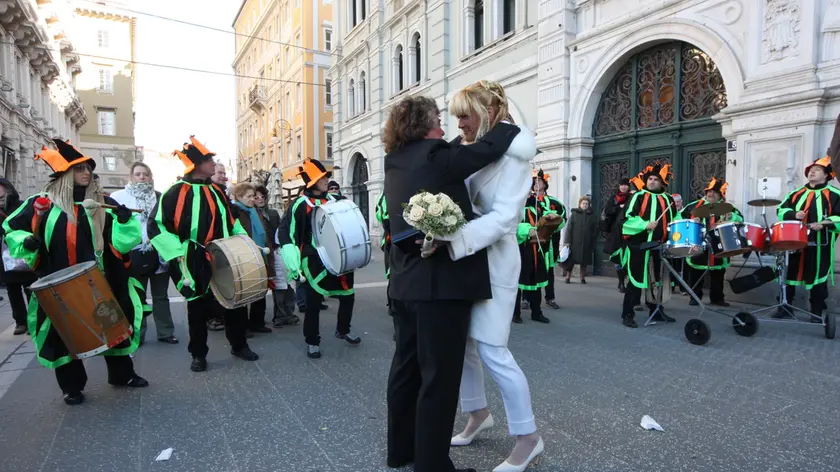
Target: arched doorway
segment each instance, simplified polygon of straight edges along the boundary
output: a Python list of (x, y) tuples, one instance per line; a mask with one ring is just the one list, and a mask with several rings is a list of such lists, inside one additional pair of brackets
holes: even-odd
[(366, 221), (369, 225), (368, 191), (366, 183), (369, 179), (366, 159), (361, 154), (357, 153), (352, 157), (353, 166), (352, 170), (351, 191), (354, 203), (358, 206)]
[[(593, 151), (592, 182), (596, 207), (599, 211), (611, 196), (620, 178), (634, 176), (647, 165), (657, 161), (672, 163), (674, 176), (668, 192), (681, 194), (686, 204), (699, 197), (705, 184), (713, 177), (725, 178), (726, 160), (726, 143), (720, 125), (710, 118), (728, 104), (722, 76), (713, 60), (699, 48), (684, 42), (671, 42), (653, 47), (631, 57), (617, 73), (602, 95), (593, 126), (594, 147)], [(598, 249), (597, 256), (603, 259), (603, 253)], [(608, 268), (599, 264), (595, 268)]]

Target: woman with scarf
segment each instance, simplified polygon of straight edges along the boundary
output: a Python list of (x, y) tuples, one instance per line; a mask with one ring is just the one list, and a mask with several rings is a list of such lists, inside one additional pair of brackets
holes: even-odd
[[(150, 283), (153, 303), (151, 310), (154, 317), (158, 341), (170, 344), (177, 344), (178, 340), (174, 335), (174, 324), (170, 309), (168, 292), (169, 286), (168, 264), (160, 259), (159, 254), (152, 246), (147, 233), (147, 225), (149, 217), (161, 194), (154, 190), (152, 171), (147, 165), (141, 162), (135, 162), (130, 168), (130, 182), (124, 189), (113, 193), (110, 197), (129, 208), (140, 209), (143, 213), (135, 213), (134, 217), (140, 222), (142, 231), (142, 242), (131, 251), (130, 257), (131, 261), (130, 272), (142, 286), (141, 300), (146, 300), (145, 291)], [(144, 343), (147, 326), (148, 306), (146, 304), (140, 332), (140, 345)]]
[[(273, 242), (265, 220), (262, 215), (255, 206), (256, 192), (255, 188), (251, 183), (244, 182), (236, 185), (234, 189), (234, 196), (236, 200), (232, 208), (234, 217), (238, 220), (249, 236), (260, 248), (269, 249), (263, 254), (267, 253), (266, 268), (269, 279), (269, 288), (273, 289), (274, 266), (273, 255)], [(265, 325), (265, 317), (267, 305), (265, 295), (263, 298), (250, 304), (248, 310), (249, 327), (250, 331), (260, 333), (269, 333), (273, 330)]]
[[(103, 353), (108, 369), (108, 383), (115, 386), (146, 387), (149, 383), (136, 373), (130, 355), (138, 346), (143, 304), (137, 294), (137, 281), (130, 278), (126, 268), (127, 254), (143, 240), (139, 222), (133, 218), (129, 209), (105, 195), (93, 173), (95, 161), (61, 139), (54, 139), (57, 150), (44, 148), (35, 158), (46, 162), (53, 171), (43, 193), (32, 196), (7, 218), (3, 226), (11, 257), (23, 259), (41, 277), (83, 262), (95, 261), (103, 272), (114, 295), (133, 330), (130, 338)], [(83, 362), (73, 357), (35, 297), (30, 299), (27, 321), (39, 363), (53, 369), (67, 405), (82, 404), (87, 377)], [(87, 211), (81, 203), (90, 199), (100, 204), (114, 205), (115, 209), (95, 208)]]

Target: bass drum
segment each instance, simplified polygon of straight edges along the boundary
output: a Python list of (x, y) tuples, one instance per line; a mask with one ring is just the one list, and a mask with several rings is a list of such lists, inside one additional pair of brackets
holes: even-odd
[(97, 264), (91, 261), (77, 264), (55, 272), (34, 282), (29, 288), (35, 295), (41, 307), (74, 359), (83, 359), (102, 353), (128, 339), (133, 332), (128, 321)]
[(247, 305), (264, 298), (268, 289), (267, 272), (264, 257), (260, 248), (251, 238), (243, 235), (238, 235), (214, 241), (206, 247), (211, 259), (212, 275), (210, 287), (216, 299), (224, 308), (232, 309)]
[(338, 200), (314, 207), (312, 214), (312, 224), (315, 246), (320, 259), (328, 272), (335, 276), (346, 274), (367, 265), (371, 259), (371, 243), (367, 224), (361, 212), (356, 204), (348, 200)]

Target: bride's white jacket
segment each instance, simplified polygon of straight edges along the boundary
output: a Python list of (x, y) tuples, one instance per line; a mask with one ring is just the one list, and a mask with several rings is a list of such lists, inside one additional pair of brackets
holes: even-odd
[(478, 302), (473, 306), (470, 329), (470, 336), (478, 341), (496, 346), (507, 346), (517, 293), (521, 262), (515, 231), (522, 217), (524, 206), (532, 185), (532, 169), (530, 161), (538, 154), (533, 133), (524, 126), (520, 126), (520, 131), (502, 158), (472, 175), (466, 182), (477, 218), (469, 222), (453, 235), (441, 239), (450, 240), (449, 249), (450, 256), (454, 261), (470, 255), (487, 247), (492, 294), (492, 299)]

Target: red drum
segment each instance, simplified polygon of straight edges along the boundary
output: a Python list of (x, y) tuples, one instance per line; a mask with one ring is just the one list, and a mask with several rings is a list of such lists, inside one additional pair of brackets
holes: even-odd
[(767, 230), (762, 226), (751, 223), (743, 223), (743, 230), (747, 241), (747, 245), (752, 251), (761, 252), (767, 252)]
[(775, 250), (784, 251), (796, 251), (807, 247), (808, 241), (808, 228), (801, 221), (781, 221), (774, 224), (771, 229), (771, 248)]

